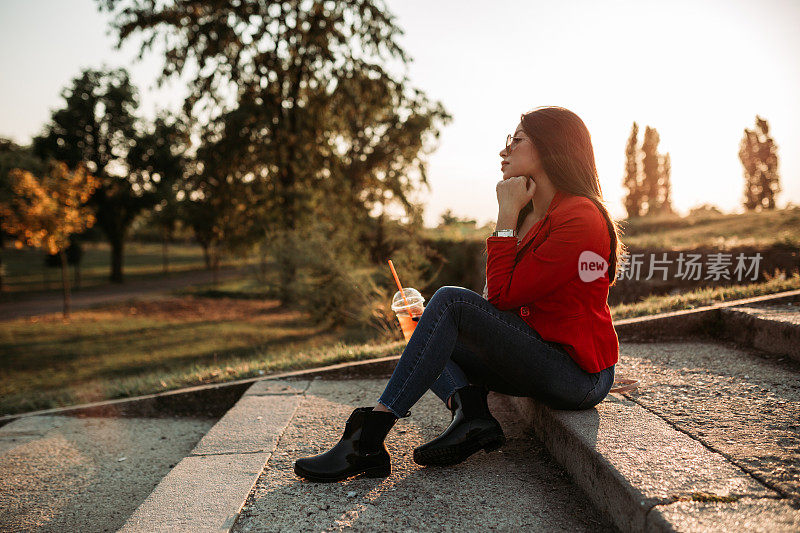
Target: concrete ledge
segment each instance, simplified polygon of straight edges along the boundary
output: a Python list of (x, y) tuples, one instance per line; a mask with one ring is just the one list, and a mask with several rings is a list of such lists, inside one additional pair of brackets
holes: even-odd
[(658, 531), (697, 530), (691, 524), (702, 524), (716, 530), (726, 530), (723, 524), (740, 524), (757, 521), (757, 516), (765, 513), (770, 516), (770, 524), (788, 524), (790, 528), (800, 528), (800, 513), (784, 501), (778, 501), (779, 494), (766, 487), (720, 455), (711, 451), (687, 435), (674, 429), (659, 417), (623, 397), (610, 395), (594, 409), (582, 411), (561, 411), (548, 408), (531, 399), (499, 395), (502, 401), (508, 402), (530, 425), (551, 454), (584, 490), (596, 506), (607, 513), (622, 531)]
[(242, 454), (262, 452), (273, 452), (277, 443), (277, 439), (291, 419), (300, 402), (303, 389), (295, 395), (276, 395), (272, 396), (246, 395), (202, 438), (190, 455), (231, 454)]
[(725, 324), (722, 317), (722, 311), (739, 306), (793, 302), (800, 302), (800, 290), (794, 290), (717, 303), (693, 309), (675, 311), (614, 321), (614, 326), (620, 341), (643, 341), (676, 339), (694, 336), (704, 336), (719, 337), (724, 336)]
[[(374, 374), (377, 368), (390, 373), (400, 356), (388, 356), (386, 357), (341, 363), (321, 367), (277, 373), (266, 376), (249, 378), (226, 382), (194, 386), (151, 394), (27, 412), (0, 416), (0, 427), (15, 420), (28, 417), (49, 415), (108, 417), (120, 417), (199, 416), (213, 418), (223, 416), (254, 383), (271, 382), (277, 380), (308, 377), (319, 377), (325, 379), (356, 379)], [(259, 394), (260, 388), (255, 388), (253, 394)]]
[(778, 309), (769, 309), (745, 306), (721, 310), (721, 316), (725, 329), (725, 337), (739, 344), (776, 354), (785, 355), (800, 362), (800, 307), (789, 308), (782, 312)]
[(310, 382), (290, 382), (272, 380), (254, 384), (200, 441), (190, 455), (179, 462), (136, 510), (120, 530), (126, 533), (161, 531), (229, 531), (233, 525), (265, 465), (276, 448), (279, 439), (294, 415)]
[(123, 533), (142, 532), (170, 532), (181, 531), (228, 532), (233, 525), (249, 493), (271, 454), (266, 453), (187, 457), (175, 466), (150, 495), (118, 531)]

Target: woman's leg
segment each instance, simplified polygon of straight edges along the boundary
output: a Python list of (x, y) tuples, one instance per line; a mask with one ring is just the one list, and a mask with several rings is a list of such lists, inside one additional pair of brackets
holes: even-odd
[[(378, 402), (399, 417), (410, 416), (409, 409), (440, 377), (459, 342), (464, 347), (458, 360), (477, 366), (476, 359), (463, 354), (472, 353), (494, 374), (502, 377), (504, 392), (541, 399), (553, 407), (572, 409), (578, 408), (596, 387), (599, 380), (598, 375), (585, 372), (556, 344), (545, 341), (516, 314), (499, 310), (478, 294), (465, 288), (447, 286), (438, 290), (431, 299)], [(471, 374), (456, 361), (466, 376)], [(437, 387), (440, 392), (444, 387)]]
[[(444, 402), (447, 407), (451, 407), (448, 403), (449, 399), (456, 390), (470, 384), (469, 380), (462, 369), (458, 366), (452, 356), (447, 362), (445, 367), (440, 376), (430, 387), (431, 391)], [(457, 345), (456, 350), (459, 350)]]
[(513, 385), (504, 380), (504, 378), (487, 365), (470, 350), (457, 340), (453, 352), (440, 376), (429, 389), (449, 407), (448, 400), (456, 390), (471, 384), (484, 385), (490, 390), (512, 395), (520, 395)]

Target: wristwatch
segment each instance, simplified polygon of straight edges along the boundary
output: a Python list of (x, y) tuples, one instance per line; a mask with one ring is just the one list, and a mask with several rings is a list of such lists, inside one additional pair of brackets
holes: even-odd
[(516, 230), (512, 229), (500, 229), (502, 230), (495, 231), (490, 235), (493, 237), (517, 237), (517, 233)]

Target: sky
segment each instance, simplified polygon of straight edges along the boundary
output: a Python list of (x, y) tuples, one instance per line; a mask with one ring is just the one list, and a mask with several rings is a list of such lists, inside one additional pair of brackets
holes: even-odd
[[(414, 85), (442, 103), (455, 119), (442, 130), (437, 149), (428, 159), (428, 179), (431, 189), (418, 198), (426, 203), (425, 224), (434, 227), (445, 210), (486, 223), (495, 220), (497, 209), (495, 186), (501, 178), (499, 153), (507, 135), (515, 130), (521, 113), (542, 105), (559, 105), (581, 116), (591, 134), (604, 199), (614, 217), (623, 218), (625, 147), (634, 120), (640, 125), (640, 142), (646, 125), (657, 128), (660, 138), (659, 152), (671, 154), (673, 205), (681, 215), (698, 204), (711, 203), (726, 212), (742, 212), (743, 174), (738, 152), (744, 128), (754, 128), (756, 114), (768, 120), (778, 151), (782, 190), (776, 205), (800, 204), (800, 88), (800, 2), (793, 0), (621, 1), (566, 0), (561, 2), (529, 1), (471, 1), (389, 0), (386, 4), (405, 33), (398, 40), (413, 59), (406, 72)], [(94, 0), (1, 0), (0, 9), (0, 73), (0, 135), (24, 144), (41, 131), (53, 110), (62, 106), (61, 92), (83, 67), (126, 66), (141, 93), (142, 115), (152, 117), (157, 109), (177, 106), (183, 93), (178, 83), (158, 89), (153, 86), (161, 62), (155, 56), (136, 63), (134, 45), (116, 51), (106, 16), (97, 12)]]

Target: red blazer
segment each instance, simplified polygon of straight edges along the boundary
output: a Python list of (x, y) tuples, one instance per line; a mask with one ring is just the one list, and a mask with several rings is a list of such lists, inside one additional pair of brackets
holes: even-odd
[[(516, 237), (488, 237), (487, 242), (487, 262), (486, 266), (488, 301), (500, 310), (516, 312), (546, 340), (560, 343), (580, 367), (593, 374), (617, 363), (619, 354), (619, 345), (607, 302), (609, 286), (608, 261), (610, 250), (610, 235), (604, 218), (595, 204), (587, 198), (556, 191), (545, 216), (518, 243)], [(597, 257), (585, 251), (593, 252), (605, 260), (606, 272), (593, 280), (589, 278), (599, 275), (599, 260), (590, 265), (587, 261)], [(516, 253), (530, 240), (534, 240), (517, 264), (515, 260)]]

